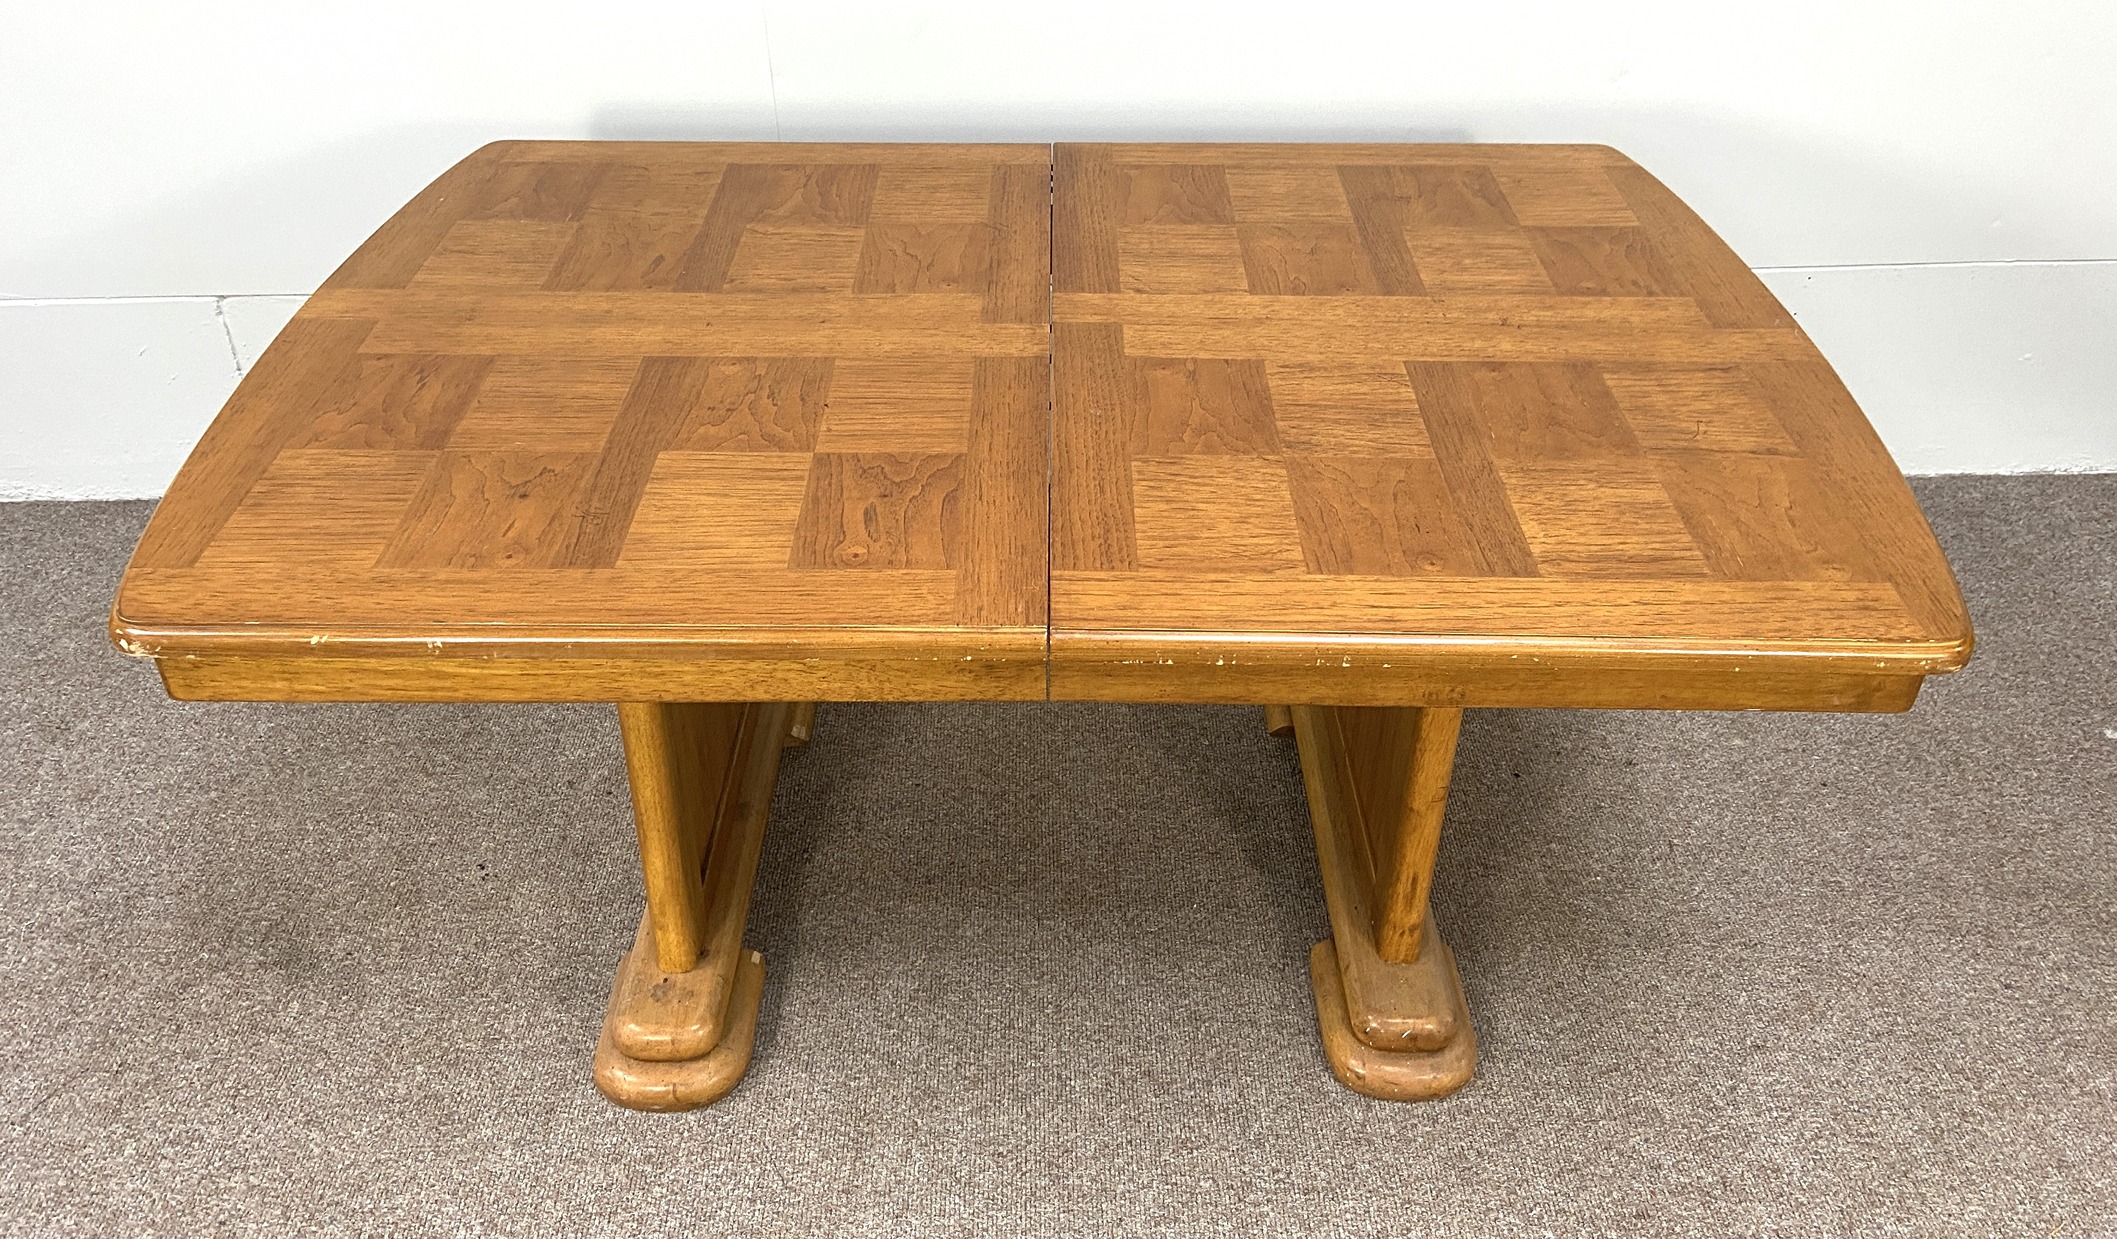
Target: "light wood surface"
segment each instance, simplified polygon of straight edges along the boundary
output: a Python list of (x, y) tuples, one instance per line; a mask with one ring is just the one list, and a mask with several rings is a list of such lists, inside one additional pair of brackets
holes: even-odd
[(1477, 1048), (1474, 1031), (1462, 1006), (1459, 988), (1454, 994), (1462, 1033), (1440, 1050), (1429, 1053), (1407, 1053), (1378, 1050), (1356, 1037), (1347, 1021), (1342, 977), (1331, 939), (1314, 944), (1310, 958), (1310, 973), (1325, 1056), (1336, 1078), (1350, 1090), (1385, 1101), (1427, 1101), (1445, 1097), (1465, 1087), (1474, 1074)]
[[(127, 650), (161, 657), (179, 694), (518, 699), (538, 692), (526, 661), (594, 658), (601, 699), (666, 700), (670, 671), (713, 670), (723, 700), (793, 695), (748, 654), (753, 637), (798, 649), (807, 698), (1041, 696), (1045, 628), (1044, 493), (1048, 352), (1048, 149), (1043, 146), (499, 143), (473, 153), (395, 215), (324, 284), (253, 367), (172, 485), (145, 533), (114, 607), (112, 630)], [(963, 660), (1018, 665), (1018, 673), (964, 678)], [(271, 677), (247, 683), (233, 664), (270, 667)]]
[(1473, 706), (1899, 710), (1970, 655), (1973, 634), (1952, 576), (1906, 485), (1851, 397), (1790, 316), (1694, 212), (1625, 156), (1598, 146), (948, 146), (509, 142), (483, 148), (440, 177), (344, 262), (253, 366), (161, 502), (119, 587), (110, 629), (124, 651), (153, 658), (171, 695), (188, 699), (618, 701), (648, 908), (616, 979), (595, 1060), (596, 1085), (621, 1105), (666, 1110), (706, 1105), (736, 1085), (753, 1048), (764, 961), (741, 940), (780, 751), (809, 739), (817, 700), (1244, 701), (1297, 737), (1333, 931), (1310, 955), (1324, 1049), (1341, 1081), (1374, 1097), (1436, 1098), (1469, 1080), (1477, 1049), (1453, 957), (1426, 910), (1462, 707)]
[[(1444, 1095), (1467, 1082), (1475, 1066), (1475, 1042), (1452, 952), (1427, 922), (1426, 903), (1441, 815), (1432, 799), (1436, 784), (1445, 799), (1446, 772), (1418, 766), (1452, 759), (1457, 711), (1386, 711), (1297, 706), (1292, 711), (1333, 937), (1312, 952), (1312, 970), (1328, 965), (1330, 976), (1314, 976), (1325, 1050), (1338, 1077), (1353, 1089), (1379, 1097), (1414, 1099)], [(1396, 876), (1407, 866), (1416, 870), (1407, 880)]]
[(1351, 784), (1357, 793), (1372, 880), (1372, 930), (1377, 952), (1386, 961), (1408, 964), (1419, 957), (1422, 929), (1462, 716), (1460, 708), (1368, 708), (1334, 709), (1339, 741), (1350, 767)]
[[(1058, 146), (1055, 153), (1051, 688), (1057, 698), (1448, 704), (1903, 709), (1922, 675), (1955, 668), (1969, 655), (1972, 633), (1950, 573), (1906, 485), (1843, 386), (1784, 309), (1697, 216), (1643, 169), (1605, 147)], [(1861, 688), (1849, 682), (1903, 677), (1912, 683)]]
[[(646, 890), (647, 915), (658, 977), (683, 974), (714, 993), (705, 1018), (716, 1019), (739, 948), (766, 821), (792, 706), (775, 703), (749, 706), (648, 704), (620, 706)], [(649, 1042), (620, 1035), (620, 1045), (639, 1058), (658, 1056), (640, 1048)], [(667, 1025), (673, 1016), (653, 1015), (650, 1022)]]
[(617, 708), (626, 761), (653, 940), (662, 971), (681, 974), (694, 966), (707, 938), (708, 898), (702, 879), (706, 858), (715, 841), (744, 713), (740, 705), (644, 703), (620, 703)]
[(122, 584), (111, 626), (123, 649), (157, 657), (170, 692), (183, 698), (621, 700), (1080, 698), (1365, 704), (1892, 710), (1909, 707), (1920, 677), (1960, 666), (1972, 642), (1958, 592), (1908, 489), (1845, 389), (1784, 310), (1687, 206), (1617, 151), (1591, 146), (935, 146), (516, 142), (480, 149), (395, 215), (322, 287), (248, 375), (163, 501)]
[(729, 1014), (722, 1040), (703, 1057), (678, 1061), (654, 1061), (631, 1058), (618, 1049), (607, 1018), (593, 1057), (593, 1079), (598, 1090), (615, 1103), (634, 1109), (650, 1111), (684, 1111), (708, 1105), (732, 1091), (746, 1072), (754, 1046), (764, 972), (764, 959), (756, 951), (743, 951), (727, 1006)]
[(755, 953), (744, 950), (742, 939), (778, 766), (796, 709), (787, 703), (677, 706), (654, 703), (620, 706), (648, 901), (633, 947), (623, 958), (613, 987), (596, 1068), (599, 1084), (629, 1105), (645, 1095), (661, 1110), (705, 1103), (716, 1088), (730, 1087), (747, 1059), (726, 1053), (736, 1025), (754, 1018), (755, 997), (741, 998), (742, 975)]

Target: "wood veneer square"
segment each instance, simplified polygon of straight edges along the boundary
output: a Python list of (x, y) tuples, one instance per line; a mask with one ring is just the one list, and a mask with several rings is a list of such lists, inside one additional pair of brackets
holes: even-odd
[(1602, 467), (1597, 462), (1612, 461), (1620, 465), (1641, 455), (1641, 447), (1596, 368), (1583, 362), (1485, 362), (1464, 368), (1490, 453), (1502, 462), (1543, 463), (1585, 469)]
[(1633, 227), (1640, 223), (1624, 196), (1600, 168), (1538, 168), (1535, 172), (1501, 169), (1493, 174), (1518, 222), (1525, 226)]
[(983, 292), (990, 280), (996, 241), (995, 229), (984, 223), (875, 223), (867, 228), (853, 287), (855, 293)]
[(1602, 460), (1591, 470), (1550, 463), (1508, 465), (1501, 468), (1508, 500), (1541, 575), (1554, 577), (1619, 578), (1676, 578), (1709, 576), (1709, 567), (1653, 469), (1644, 461), (1622, 465)]
[(1272, 412), (1279, 440), (1288, 452), (1338, 456), (1410, 457), (1431, 455), (1431, 445), (1408, 374), (1401, 365), (1315, 362), (1269, 361), (1266, 367)]
[(1307, 570), (1312, 573), (1361, 576), (1482, 575), (1487, 567), (1472, 534), (1457, 509), (1438, 463), (1430, 456), (1396, 458), (1290, 455), (1286, 462)]
[(1380, 290), (1371, 263), (1351, 225), (1340, 223), (1303, 222), (1276, 224), (1244, 224), (1237, 232), (1244, 260), (1248, 292), (1260, 295), (1305, 295), (1378, 294)]
[(1790, 455), (1797, 450), (1758, 388), (1739, 367), (1695, 368), (1605, 366), (1600, 370), (1626, 421), (1644, 446), (1658, 450), (1707, 450)]
[(297, 560), (307, 563), (363, 567), (373, 563), (398, 526), (407, 505), (420, 488), (436, 454), (422, 451), (298, 449), (279, 452), (199, 560), (202, 565), (268, 564)]
[(716, 568), (784, 569), (788, 563), (812, 462), (806, 454), (774, 452), (710, 452), (666, 451), (657, 457), (618, 563)]
[(578, 221), (587, 209), (604, 178), (605, 168), (597, 164), (578, 161), (512, 161), (503, 163), (476, 189), (464, 218), (477, 221)]
[(836, 363), (817, 441), (817, 451), (846, 453), (961, 453), (969, 448), (974, 366), (968, 358), (905, 358), (845, 358)]
[(1121, 165), (1123, 204), (1122, 221), (1127, 224), (1209, 224), (1232, 225), (1235, 221), (1224, 172), (1218, 165)]
[(1123, 292), (1157, 294), (1202, 293), (1243, 293), (1249, 291), (1248, 274), (1242, 247), (1235, 227), (1150, 225), (1124, 228), (1119, 232), (1118, 247), (1120, 283)]
[(636, 191), (645, 201), (634, 204), (592, 207), (583, 217), (570, 242), (545, 277), (543, 288), (553, 291), (623, 291), (673, 288), (684, 258), (702, 228), (708, 207), (718, 187), (719, 168), (707, 168), (685, 177), (640, 178), (647, 183)]
[(550, 358), (511, 356), (496, 358), (470, 407), (457, 423), (446, 444), (451, 450), (601, 452), (639, 369), (638, 358)]
[(1431, 294), (1460, 293), (1550, 295), (1554, 289), (1532, 244), (1517, 230), (1427, 227), (1408, 230), (1405, 240), (1420, 277)]
[(420, 266), (412, 282), (414, 287), (493, 288), (536, 288), (543, 283), (573, 239), (577, 225), (571, 222), (502, 219), (498, 220), (466, 220), (454, 224), (432, 254)]
[(1658, 252), (1645, 230), (1640, 228), (1567, 227), (1525, 229), (1555, 290), (1561, 294), (1606, 297), (1647, 297), (1683, 295), (1683, 283)]
[(1653, 468), (1715, 574), (1737, 580), (1803, 580), (1834, 581), (1883, 579), (1872, 556), (1863, 545), (1844, 541), (1839, 532), (1857, 518), (1810, 460), (1717, 451), (1672, 451), (1656, 455)]
[(888, 166), (880, 169), (869, 219), (873, 223), (902, 223), (985, 222), (989, 216), (994, 177), (993, 169), (979, 164), (934, 167)]
[(850, 293), (866, 230), (855, 227), (802, 227), (774, 225), (746, 227), (732, 259), (724, 288), (728, 292), (781, 292)]
[(1503, 229), (1518, 226), (1514, 214), (1491, 171), (1484, 164), (1414, 164), (1390, 168), (1390, 178), (1401, 220), (1407, 225), (1436, 228), (1470, 228)]
[(594, 454), (447, 451), (439, 453), (378, 561), (378, 566), (406, 568), (529, 568), (558, 566), (569, 552), (582, 522), (580, 499), (598, 460)]
[(800, 569), (950, 568), (956, 566), (961, 518), (961, 457), (946, 454), (818, 453), (810, 470), (789, 564)]
[(774, 227), (842, 227), (863, 225), (869, 220), (878, 182), (878, 168), (872, 164), (737, 164), (723, 176), (719, 193), (740, 207), (752, 224)]
[(357, 357), (349, 371), (340, 373), (336, 386), (322, 399), (314, 421), (290, 446), (312, 448), (432, 450), (443, 446), (475, 398), (491, 367), (491, 358), (440, 354), (370, 354)]
[(1142, 569), (1208, 572), (1218, 570), (1295, 574), (1303, 570), (1302, 552), (1285, 468), (1277, 458), (1180, 456), (1131, 460), (1133, 507), (1138, 563)]
[(711, 361), (700, 392), (671, 443), (675, 450), (689, 452), (810, 452), (814, 449), (834, 371), (833, 359), (825, 357), (791, 357), (783, 358), (722, 358)]
[(1127, 359), (1127, 371), (1134, 388), (1130, 451), (1134, 456), (1211, 455), (1275, 455), (1281, 449), (1262, 361), (1241, 359), (1144, 357)]
[(1328, 165), (1304, 166), (1228, 164), (1223, 171), (1234, 219), (1241, 223), (1280, 223), (1300, 221), (1343, 223), (1350, 219), (1351, 210), (1337, 168)]

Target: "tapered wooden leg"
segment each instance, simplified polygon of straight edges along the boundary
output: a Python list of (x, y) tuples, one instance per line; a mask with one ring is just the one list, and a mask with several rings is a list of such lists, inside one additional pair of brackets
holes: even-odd
[(1294, 732), (1294, 725), (1291, 708), (1286, 706), (1267, 705), (1263, 707), (1268, 733), (1275, 736), (1291, 736)]
[(619, 706), (648, 903), (632, 948), (620, 963), (595, 1060), (595, 1083), (613, 1102), (639, 1109), (688, 1109), (707, 1104), (731, 1090), (747, 1067), (762, 982), (762, 958), (742, 948), (742, 936), (781, 750), (790, 728), (794, 706), (785, 705), (626, 703)]
[(1325, 1053), (1341, 1083), (1370, 1096), (1402, 1101), (1446, 1096), (1467, 1083), (1475, 1066), (1475, 1040), (1452, 954), (1428, 921), (1427, 901), (1461, 712), (1454, 709), (1321, 707), (1296, 706), (1293, 712), (1333, 935), (1312, 952), (1311, 966)]

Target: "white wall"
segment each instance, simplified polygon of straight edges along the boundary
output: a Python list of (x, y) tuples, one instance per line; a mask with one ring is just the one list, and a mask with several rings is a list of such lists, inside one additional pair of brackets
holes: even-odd
[(312, 287), (394, 207), (461, 154), (492, 137), (1403, 139), (1609, 141), (1641, 160), (1701, 210), (1800, 316), (1913, 472), (2117, 467), (2117, 6), (2099, 0), (1867, 2), (1784, 0), (1736, 7), (1636, 0), (1235, 4), (908, 2), (868, 5), (753, 3), (152, 3), (147, 1), (0, 6), (0, 496), (155, 495), (246, 364)]

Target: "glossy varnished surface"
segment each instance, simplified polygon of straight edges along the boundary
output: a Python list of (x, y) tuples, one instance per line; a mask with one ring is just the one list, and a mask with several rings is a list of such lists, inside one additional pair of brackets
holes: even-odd
[(393, 217), (311, 299), (253, 369), (176, 480), (145, 534), (115, 605), (114, 630), (127, 649), (160, 655), (173, 692), (207, 696), (771, 697), (799, 680), (803, 696), (1042, 696), (1045, 631), (1045, 441), (1048, 398), (1048, 147), (502, 143), (476, 151)]
[(1511, 705), (1656, 705), (1903, 709), (1923, 673), (1954, 668), (1968, 656), (1971, 631), (1949, 570), (1895, 466), (1828, 365), (1770, 293), (1682, 202), (1630, 160), (1604, 147), (1059, 146), (1055, 155), (1052, 692), (1058, 697)]
[(396, 215), (320, 289), (247, 377), (164, 499), (120, 590), (112, 627), (126, 649), (156, 655), (172, 693), (193, 697), (652, 700), (1059, 697), (1410, 705), (1906, 708), (1923, 675), (1962, 664), (1971, 633), (1950, 573), (1893, 463), (1825, 361), (1745, 266), (1666, 187), (1609, 148), (1472, 146), (932, 146), (502, 143), (474, 153)]

